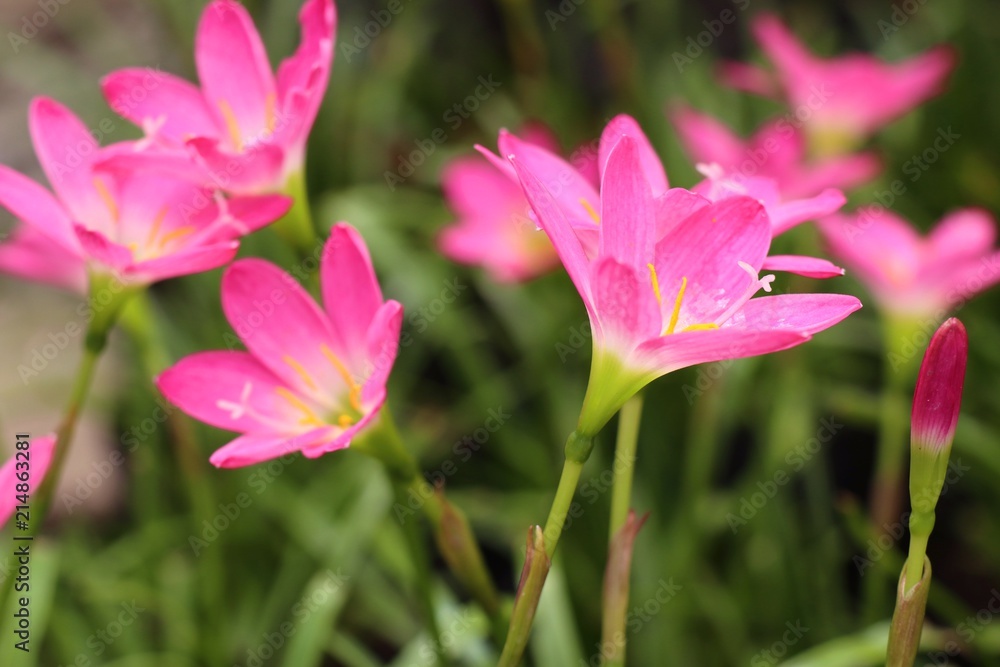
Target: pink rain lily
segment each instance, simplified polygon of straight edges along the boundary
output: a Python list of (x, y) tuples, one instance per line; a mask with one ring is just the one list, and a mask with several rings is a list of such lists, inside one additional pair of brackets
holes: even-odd
[(862, 140), (887, 123), (901, 116), (942, 91), (946, 79), (954, 65), (954, 54), (949, 47), (939, 47), (902, 62), (891, 64), (871, 55), (855, 53), (828, 59), (821, 59), (812, 54), (778, 18), (771, 14), (760, 14), (754, 20), (752, 26), (754, 35), (776, 70), (774, 75), (763, 69), (743, 64), (731, 64), (723, 69), (723, 80), (733, 87), (755, 93), (783, 98), (799, 117), (807, 118), (806, 129), (820, 138)]
[(789, 294), (752, 298), (762, 289), (769, 292), (774, 276), (759, 277), (773, 236), (764, 206), (748, 196), (734, 196), (713, 202), (683, 189), (667, 189), (642, 140), (637, 140), (623, 124), (617, 137), (608, 132), (599, 156), (602, 174), (599, 222), (596, 226), (596, 253), (590, 257), (562, 205), (519, 153), (515, 142), (506, 153), (515, 168), (527, 196), (587, 307), (593, 333), (594, 355), (588, 392), (578, 432), (593, 436), (631, 395), (658, 376), (698, 363), (751, 356), (787, 349), (809, 340), (812, 335), (835, 324), (862, 305), (855, 297), (833, 294)]
[[(455, 261), (485, 267), (495, 281), (514, 282), (528, 280), (548, 272), (558, 265), (558, 257), (544, 232), (539, 229), (512, 167), (485, 148), (475, 146), (486, 157), (463, 157), (455, 159), (443, 170), (442, 183), (446, 199), (460, 219), (443, 231), (439, 239), (439, 245), (443, 253)], [(534, 125), (524, 129), (523, 141), (557, 155), (559, 150), (555, 138), (546, 127)], [(596, 154), (581, 148), (574, 153), (570, 167), (581, 172), (595, 188), (597, 179)]]
[(696, 161), (702, 163), (718, 163), (726, 172), (749, 177), (761, 177), (773, 179), (783, 197), (791, 199), (811, 197), (831, 188), (847, 190), (871, 181), (881, 169), (880, 159), (874, 154), (869, 152), (807, 160), (806, 139), (800, 128), (783, 118), (766, 124), (747, 140), (742, 139), (715, 118), (684, 107), (679, 107), (671, 112), (671, 118), (688, 153)]
[(111, 160), (130, 148), (125, 143), (101, 148), (75, 114), (49, 98), (35, 98), (29, 112), (30, 132), (38, 158), (57, 196), (34, 181), (0, 164), (0, 203), (21, 221), (11, 240), (0, 246), (0, 270), (25, 278), (42, 281), (85, 292), (88, 272), (113, 275), (126, 284), (141, 284), (215, 268), (231, 261), (238, 247), (238, 237), (282, 216), (291, 202), (285, 197), (274, 195), (226, 199), (193, 183), (150, 172), (123, 170), (108, 173), (94, 168), (97, 161)]
[[(845, 203), (842, 193), (830, 188), (809, 199), (787, 200), (779, 196), (776, 185), (769, 179), (729, 177), (716, 166), (704, 166), (705, 175), (710, 177), (690, 190), (670, 187), (664, 168), (655, 151), (636, 121), (627, 115), (618, 115), (606, 126), (599, 143), (597, 166), (598, 178), (603, 179), (610, 152), (621, 138), (627, 136), (634, 142), (643, 176), (650, 185), (653, 197), (669, 206), (678, 205), (690, 211), (731, 196), (748, 196), (757, 200), (764, 208), (775, 236), (804, 221), (829, 214), (839, 209)], [(556, 201), (582, 243), (588, 259), (596, 257), (599, 251), (601, 193), (591, 184), (590, 180), (556, 155), (542, 148), (520, 140), (507, 132), (501, 132), (499, 141), (502, 154), (516, 153), (522, 165), (536, 177)], [(767, 258), (761, 269), (786, 271), (819, 278), (843, 275), (843, 270), (823, 259), (801, 256), (773, 256)]]
[(989, 213), (978, 209), (962, 209), (949, 214), (924, 238), (908, 222), (888, 211), (867, 211), (850, 215), (834, 215), (822, 221), (820, 227), (832, 254), (846, 265), (871, 292), (885, 311), (905, 319), (942, 319), (947, 312), (977, 293), (1000, 281), (1000, 251), (993, 248), (996, 237), (996, 222)]
[(918, 374), (911, 417), (911, 438), (913, 447), (930, 450), (936, 454), (951, 448), (959, 417), (968, 353), (968, 337), (964, 325), (957, 318), (948, 318), (933, 336), (926, 351)]
[(386, 398), (386, 382), (396, 356), (402, 319), (402, 306), (394, 300), (384, 301), (364, 242), (354, 228), (342, 223), (334, 226), (325, 248), (319, 271), (325, 312), (299, 284), (273, 264), (259, 259), (244, 259), (233, 264), (222, 277), (222, 303), (226, 316), (248, 351), (208, 351), (187, 357), (160, 375), (156, 382), (166, 398), (191, 416), (217, 427), (243, 434), (211, 455), (212, 464), (226, 468), (246, 466), (297, 451), (311, 458), (349, 446), (353, 437), (376, 417)]
[[(146, 129), (147, 139), (128, 162), (119, 162), (119, 166), (142, 163), (153, 157), (154, 165), (205, 179), (232, 193), (283, 192), (290, 177), (303, 171), (306, 141), (329, 82), (337, 15), (332, 0), (308, 0), (299, 14), (303, 40), (295, 54), (281, 63), (275, 76), (263, 44), (246, 9), (234, 0), (214, 0), (204, 9), (195, 39), (195, 57), (201, 88), (172, 75), (143, 69), (124, 69), (108, 75), (102, 83), (106, 98), (114, 110)], [(191, 153), (202, 170), (192, 170), (189, 158)]]
[[(18, 498), (21, 494), (20, 488), (26, 488), (29, 496), (35, 494), (42, 483), (51, 464), (57, 437), (53, 434), (27, 440), (30, 444), (27, 451), (17, 450), (0, 468), (0, 488), (3, 492), (0, 496), (0, 526), (4, 525), (13, 516), (18, 505), (31, 503), (22, 503)], [(27, 482), (18, 476), (27, 474)], [(27, 486), (20, 487), (20, 483)]]

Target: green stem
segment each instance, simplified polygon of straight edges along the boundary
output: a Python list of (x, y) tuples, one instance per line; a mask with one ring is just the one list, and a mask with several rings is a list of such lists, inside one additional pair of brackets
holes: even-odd
[(293, 204), (287, 213), (273, 225), (274, 230), (302, 257), (312, 256), (319, 241), (309, 203), (304, 170), (291, 174), (285, 186), (285, 194), (293, 198)]
[(615, 455), (613, 465), (614, 477), (612, 490), (609, 541), (613, 539), (626, 522), (630, 508), (638, 437), (643, 405), (642, 393), (638, 393), (626, 402), (620, 410)]
[(502, 654), (497, 667), (513, 667), (519, 664), (529, 635), (538, 601), (548, 569), (548, 565), (554, 554), (568, 515), (583, 467), (593, 448), (594, 436), (575, 431), (570, 434), (565, 447), (565, 461), (550, 511), (541, 537), (544, 556), (536, 555), (536, 563), (544, 561), (544, 566), (530, 567), (526, 565), (515, 602), (510, 625)]

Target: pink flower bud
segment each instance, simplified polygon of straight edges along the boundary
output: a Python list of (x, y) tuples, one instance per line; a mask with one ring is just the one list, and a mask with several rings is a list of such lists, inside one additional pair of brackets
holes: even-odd
[(958, 420), (968, 352), (968, 340), (965, 326), (956, 318), (951, 318), (944, 322), (932, 338), (924, 357), (916, 384), (911, 422), (911, 438), (914, 446), (939, 451), (951, 446)]

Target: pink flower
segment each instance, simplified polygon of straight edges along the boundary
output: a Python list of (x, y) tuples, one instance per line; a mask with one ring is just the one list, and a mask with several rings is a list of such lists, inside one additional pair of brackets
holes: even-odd
[(968, 337), (964, 326), (957, 318), (949, 318), (935, 333), (925, 353), (916, 384), (911, 421), (911, 437), (915, 446), (939, 452), (950, 447), (953, 441), (959, 415), (968, 353)]
[(286, 197), (266, 196), (225, 199), (192, 183), (149, 172), (118, 171), (112, 174), (93, 168), (96, 161), (110, 159), (129, 148), (124, 143), (101, 149), (80, 120), (64, 107), (48, 98), (35, 98), (29, 112), (30, 133), (40, 162), (58, 198), (24, 175), (0, 165), (0, 203), (21, 221), (11, 240), (0, 246), (0, 271), (84, 292), (87, 285), (87, 270), (114, 275), (127, 284), (141, 284), (215, 268), (230, 261), (238, 248), (238, 237), (283, 215), (290, 202)]
[(364, 242), (354, 228), (342, 223), (335, 225), (324, 249), (320, 275), (325, 313), (294, 279), (269, 262), (249, 258), (234, 263), (223, 276), (222, 305), (227, 318), (249, 351), (211, 351), (190, 355), (163, 373), (156, 381), (164, 396), (192, 416), (214, 426), (243, 434), (211, 455), (211, 462), (218, 467), (242, 467), (297, 451), (311, 458), (350, 446), (352, 438), (375, 418), (385, 400), (387, 379), (395, 359), (403, 311), (398, 301), (384, 301)]
[(992, 249), (997, 234), (995, 221), (987, 212), (976, 209), (962, 209), (949, 214), (925, 237), (921, 237), (908, 222), (889, 212), (867, 211), (850, 215), (834, 215), (822, 221), (820, 227), (832, 254), (850, 269), (876, 298), (883, 309), (898, 316), (915, 319), (931, 318), (940, 319), (957, 304), (1000, 281), (1000, 252)]
[(594, 355), (588, 392), (578, 431), (593, 436), (629, 397), (656, 377), (693, 364), (774, 352), (798, 345), (860, 307), (858, 299), (846, 295), (796, 294), (752, 298), (761, 288), (768, 292), (774, 276), (759, 277), (771, 240), (771, 226), (762, 204), (746, 196), (734, 196), (712, 203), (699, 195), (678, 188), (666, 189), (647, 143), (636, 139), (626, 125), (602, 137), (600, 163), (602, 174), (599, 225), (595, 221), (596, 253), (589, 257), (562, 204), (522, 158), (516, 140), (505, 151), (519, 176), (527, 197), (587, 307), (593, 333)]
[[(443, 253), (455, 261), (485, 267), (495, 281), (512, 282), (528, 280), (548, 272), (558, 264), (558, 258), (547, 237), (538, 227), (512, 167), (482, 146), (476, 146), (484, 157), (464, 157), (454, 160), (446, 167), (442, 177), (442, 183), (446, 198), (459, 219), (443, 231), (439, 239), (439, 245)], [(548, 129), (540, 126), (531, 126), (524, 131), (524, 141), (556, 155), (558, 151), (556, 140)], [(574, 153), (573, 164), (566, 167), (582, 172), (587, 180), (596, 185), (596, 154), (581, 149)]]
[(881, 169), (880, 160), (871, 152), (824, 158), (811, 161), (806, 158), (806, 140), (800, 129), (784, 118), (765, 124), (748, 140), (743, 140), (716, 119), (687, 108), (677, 108), (671, 114), (671, 118), (689, 155), (697, 162), (720, 164), (727, 173), (739, 174), (745, 177), (761, 177), (773, 179), (783, 197), (791, 199), (815, 196), (830, 188), (847, 190), (865, 183), (874, 178)]
[[(26, 488), (29, 495), (34, 495), (43, 481), (52, 461), (56, 439), (53, 434), (28, 440), (30, 444), (27, 450), (17, 450), (0, 469), (0, 520), (1, 527), (14, 515), (16, 507), (22, 503), (17, 499), (21, 494), (20, 488)], [(27, 481), (18, 476), (27, 473)]]
[(214, 0), (204, 9), (198, 28), (195, 43), (195, 57), (201, 88), (169, 74), (140, 69), (124, 69), (108, 75), (102, 83), (105, 95), (114, 110), (144, 128), (151, 139), (141, 145), (150, 147), (133, 155), (132, 163), (143, 163), (148, 154), (161, 153), (159, 167), (191, 172), (186, 151), (178, 150), (185, 146), (198, 158), (203, 169), (200, 176), (233, 193), (282, 192), (289, 177), (303, 169), (306, 141), (325, 93), (332, 64), (336, 14), (332, 0), (308, 0), (299, 14), (303, 40), (295, 54), (281, 63), (275, 77), (261, 40), (246, 9), (234, 0)]
[(866, 54), (854, 53), (830, 59), (821, 59), (809, 52), (777, 17), (771, 14), (761, 14), (753, 22), (754, 35), (776, 70), (774, 78), (770, 73), (748, 65), (730, 65), (723, 70), (723, 79), (731, 86), (754, 93), (780, 97), (802, 117), (809, 111), (807, 127), (812, 134), (862, 139), (940, 92), (955, 60), (952, 49), (939, 47), (900, 63), (891, 64)]

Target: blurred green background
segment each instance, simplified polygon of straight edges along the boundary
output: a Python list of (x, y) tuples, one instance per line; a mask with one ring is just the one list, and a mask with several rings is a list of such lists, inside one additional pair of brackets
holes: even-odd
[[(566, 276), (557, 273), (523, 286), (497, 286), (479, 271), (456, 266), (435, 251), (435, 235), (451, 219), (438, 187), (441, 167), (479, 143), (494, 147), (497, 130), (537, 118), (553, 127), (567, 149), (596, 138), (607, 119), (620, 111), (636, 115), (662, 156), (674, 185), (689, 186), (698, 178), (663, 113), (668, 102), (682, 100), (747, 133), (781, 107), (721, 88), (713, 77), (720, 58), (759, 58), (746, 30), (752, 13), (776, 9), (820, 55), (860, 48), (895, 60), (947, 41), (961, 57), (946, 93), (885, 130), (872, 142), (886, 162), (881, 180), (850, 194), (851, 207), (869, 202), (946, 126), (961, 137), (893, 206), (924, 230), (952, 208), (971, 205), (1000, 210), (1000, 8), (994, 0), (863, 2), (650, 1), (404, 0), (401, 11), (372, 38), (361, 35), (386, 2), (342, 1), (332, 83), (309, 144), (308, 181), (317, 219), (324, 227), (343, 219), (362, 229), (387, 293), (407, 307), (403, 347), (392, 376), (389, 403), (428, 476), (445, 476), (449, 496), (468, 511), (502, 589), (514, 591), (527, 527), (545, 517), (586, 382), (590, 351), (585, 312)], [(429, 639), (422, 630), (413, 569), (382, 470), (354, 452), (228, 471), (209, 469), (207, 456), (231, 436), (196, 423), (201, 459), (180, 461), (165, 408), (149, 383), (150, 368), (197, 350), (227, 347), (230, 331), (219, 310), (218, 271), (157, 285), (150, 319), (173, 359), (156, 359), (120, 332), (105, 360), (56, 503), (59, 511), (35, 551), (32, 653), (12, 656), (4, 625), (2, 664), (53, 666), (431, 665), (434, 641), (463, 666), (493, 664), (485, 622), (435, 562), (443, 636)], [(883, 363), (878, 314), (871, 305), (802, 348), (764, 358), (687, 369), (660, 380), (647, 389), (633, 506), (651, 516), (637, 539), (628, 650), (631, 665), (879, 665), (906, 537), (870, 543), (865, 521)], [(193, 0), (5, 0), (0, 7), (0, 162), (39, 177), (26, 129), (27, 102), (40, 93), (67, 103), (93, 128), (110, 118), (115, 127), (104, 143), (137, 136), (102, 103), (98, 78), (123, 66), (153, 66), (193, 78), (192, 41), (202, 2)], [(1000, 320), (995, 289), (960, 309), (972, 345), (962, 418), (952, 457), (959, 472), (942, 499), (929, 553), (936, 570), (928, 617), (943, 630), (926, 637), (932, 645), (962, 639), (959, 655), (934, 654), (926, 663), (1000, 665), (1000, 623), (985, 609), (1000, 587)], [(577, 499), (583, 513), (568, 526), (538, 616), (529, 659), (542, 667), (597, 665), (614, 423), (610, 424), (586, 469)], [(56, 424), (78, 356), (72, 345), (26, 385), (16, 369), (75, 313), (75, 297), (5, 278), (0, 281), (0, 421), (5, 438), (22, 428), (45, 433)], [(276, 63), (298, 42), (297, 1), (247, 1)], [(447, 137), (402, 183), (388, 188), (385, 176), (440, 127)], [(241, 252), (292, 266), (293, 258), (267, 229), (244, 242)], [(727, 7), (739, 16), (697, 56), (690, 43)], [(481, 76), (500, 84), (467, 118), (448, 112), (475, 91)], [(870, 301), (860, 284), (848, 277), (824, 283), (801, 281), (795, 289), (848, 291)], [(26, 44), (10, 41), (43, 6), (59, 8)], [(776, 250), (817, 243), (807, 226), (780, 238)], [(498, 412), (508, 415), (494, 433), (482, 429)], [(899, 29), (885, 37), (878, 21), (892, 22), (895, 11)], [(771, 484), (780, 470), (792, 477), (788, 484)], [(11, 558), (0, 556), (0, 573), (6, 578)], [(679, 70), (677, 51), (694, 60)], [(814, 448), (826, 428), (835, 437)], [(754, 493), (772, 496), (753, 508)]]

